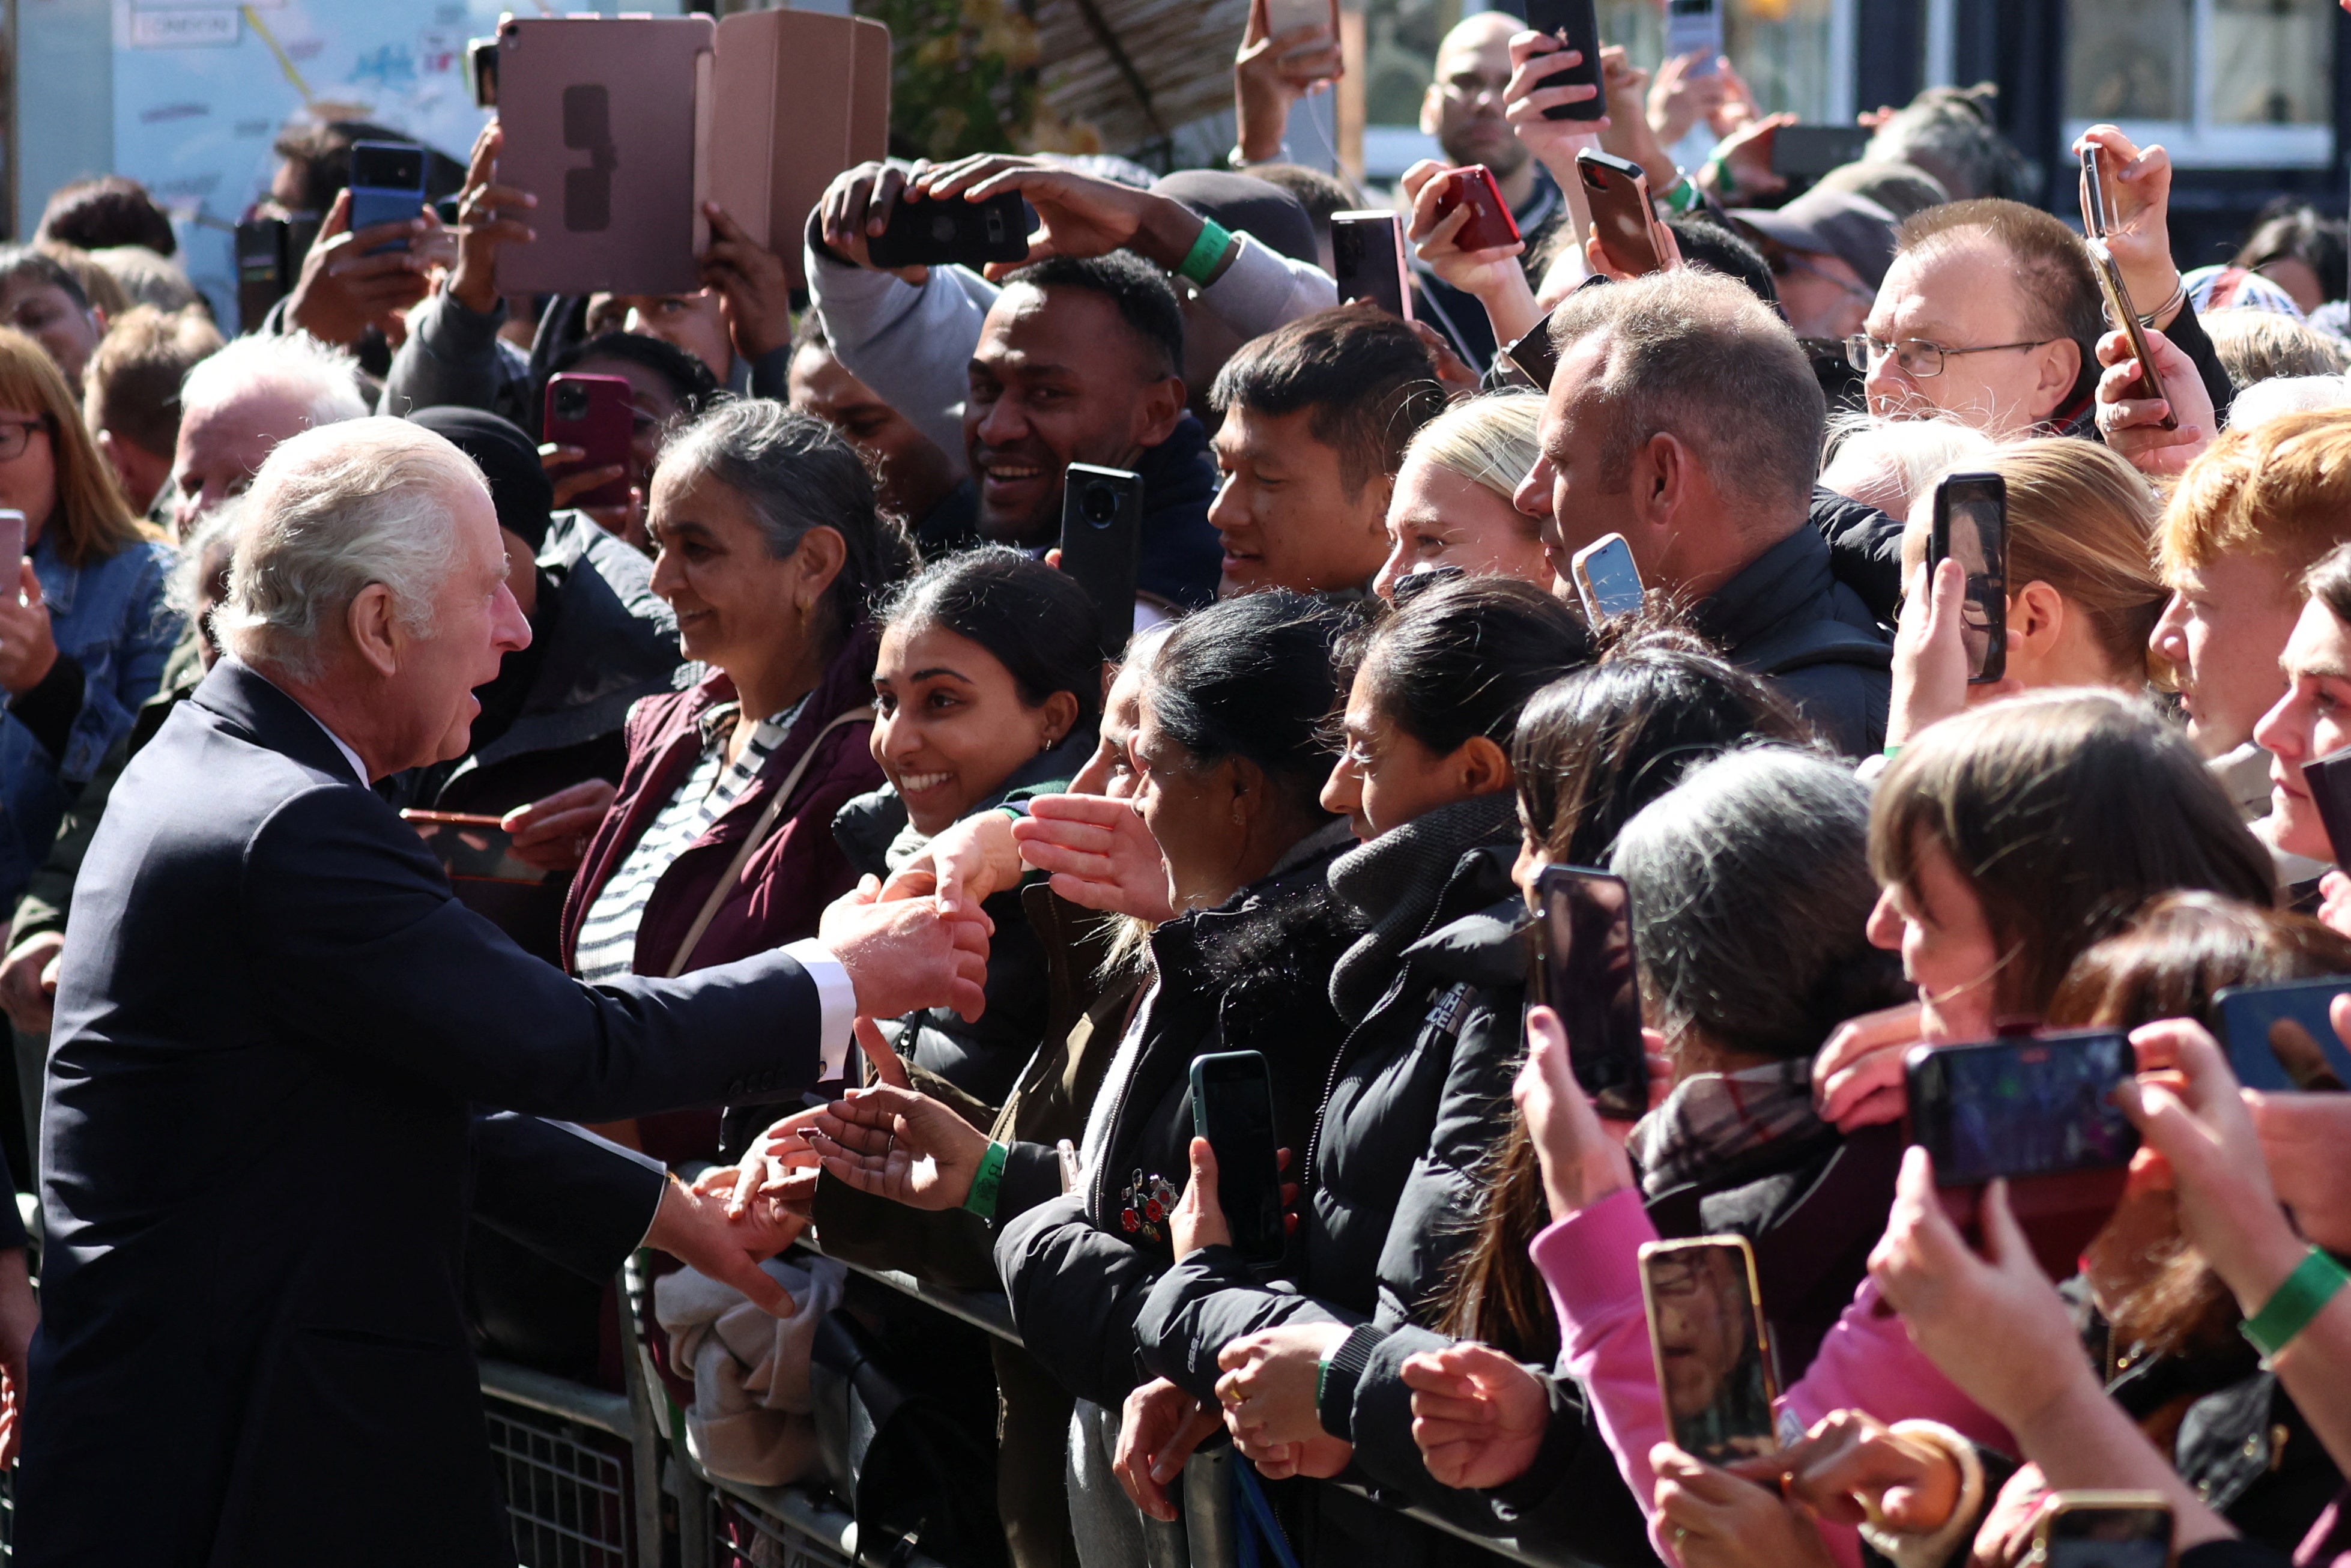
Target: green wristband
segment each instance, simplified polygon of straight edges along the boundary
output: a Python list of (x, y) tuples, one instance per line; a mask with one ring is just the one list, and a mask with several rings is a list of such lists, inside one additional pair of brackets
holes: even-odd
[(2241, 1332), (2262, 1354), (2264, 1368), (2308, 1325), (2351, 1278), (2343, 1268), (2320, 1248), (2313, 1246), (2294, 1270), (2287, 1276), (2259, 1312), (2241, 1323)]
[(1008, 1153), (1008, 1146), (1001, 1143), (991, 1142), (982, 1156), (973, 1178), (970, 1189), (962, 1207), (984, 1219), (992, 1218), (997, 1206), (1002, 1175)]
[(1232, 233), (1213, 220), (1204, 218), (1199, 234), (1176, 270), (1177, 274), (1205, 288), (1212, 280), (1217, 264), (1222, 260), (1233, 239)]
[(1697, 186), (1687, 172), (1678, 172), (1676, 181), (1656, 198), (1656, 203), (1673, 215), (1685, 215), (1702, 203), (1702, 197)]

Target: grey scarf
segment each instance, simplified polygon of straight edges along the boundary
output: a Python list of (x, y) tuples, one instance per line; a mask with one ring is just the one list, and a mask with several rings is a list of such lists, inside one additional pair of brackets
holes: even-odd
[(1337, 858), (1328, 876), (1333, 893), (1367, 920), (1370, 929), (1350, 947), (1333, 968), (1329, 991), (1335, 1010), (1351, 1028), (1372, 1011), (1395, 978), (1403, 949), (1426, 933), (1447, 883), (1461, 856), (1474, 850), (1517, 840), (1519, 831), (1514, 794), (1506, 789), (1436, 809)]

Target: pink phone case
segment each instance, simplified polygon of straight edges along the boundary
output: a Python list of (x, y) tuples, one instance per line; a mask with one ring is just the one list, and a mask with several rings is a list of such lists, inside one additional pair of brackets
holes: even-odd
[(1469, 205), (1474, 213), (1454, 242), (1464, 251), (1508, 246), (1521, 242), (1522, 235), (1489, 171), (1482, 164), (1447, 170), (1438, 177), (1448, 182), (1437, 204), (1440, 223), (1460, 205)]
[(533, 192), (540, 204), (530, 216), (538, 241), (500, 247), (496, 283), (501, 294), (684, 293), (702, 287), (696, 258), (706, 229), (696, 197), (706, 186), (697, 154), (699, 128), (707, 110), (715, 23), (706, 15), (667, 17), (519, 17), (502, 23), (499, 35), (499, 119), (505, 133), (498, 171), (501, 183)]
[[(587, 454), (578, 468), (591, 469), (630, 463), (633, 418), (631, 382), (618, 376), (565, 373), (552, 377), (548, 383), (542, 429), (543, 439), (557, 445), (576, 447)], [(570, 505), (582, 507), (625, 507), (629, 502), (629, 479), (626, 476), (571, 498)], [(565, 388), (585, 390), (588, 402), (584, 413), (559, 413), (559, 404), (569, 402)]]

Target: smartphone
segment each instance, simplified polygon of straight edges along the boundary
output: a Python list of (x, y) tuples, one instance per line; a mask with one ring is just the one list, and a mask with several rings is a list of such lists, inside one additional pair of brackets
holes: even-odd
[[(1267, 37), (1275, 37), (1310, 26), (1320, 27), (1325, 39), (1335, 42), (1340, 34), (1337, 0), (1265, 0)], [(1307, 46), (1311, 47), (1328, 47), (1325, 43)]]
[(1593, 229), (1612, 263), (1621, 271), (1636, 276), (1663, 270), (1663, 256), (1653, 233), (1656, 219), (1643, 172), (1637, 164), (1607, 153), (1587, 149), (1575, 154), (1579, 176), (1590, 209)]
[(873, 266), (880, 268), (960, 264), (976, 269), (989, 263), (1016, 263), (1027, 259), (1031, 225), (1024, 204), (1018, 192), (1007, 192), (977, 204), (957, 199), (916, 200), (902, 190), (892, 207), (883, 234), (871, 237), (868, 249)]
[(468, 39), (465, 62), (465, 71), (468, 89), (474, 104), (479, 109), (491, 110), (496, 108), (498, 39), (493, 36)]
[(1958, 559), (1966, 573), (1961, 632), (1969, 658), (1970, 684), (1986, 684), (2001, 680), (2005, 672), (2006, 626), (2007, 519), (2004, 480), (1993, 472), (1949, 474), (1939, 482), (1935, 492), (1927, 563), (1930, 573), (1946, 559)]
[[(422, 212), (425, 200), (426, 151), (413, 143), (360, 141), (350, 144), (350, 227), (354, 232), (375, 225), (413, 220)], [(374, 246), (369, 254), (407, 250), (409, 242), (402, 240)]]
[(18, 596), (16, 585), (21, 575), (19, 566), (26, 553), (26, 521), (22, 510), (0, 508), (0, 565), (5, 565), (7, 574), (0, 591), (5, 591), (13, 604)]
[(1713, 74), (1723, 50), (1724, 37), (1722, 17), (1717, 0), (1667, 0), (1665, 57), (1669, 59), (1695, 53), (1700, 57), (1698, 67), (1691, 73), (1697, 75)]
[[(622, 377), (564, 372), (551, 377), (547, 384), (543, 417), (542, 439), (554, 444), (580, 448), (586, 455), (575, 467), (585, 469), (627, 465), (632, 461), (634, 413), (632, 384)], [(625, 507), (629, 501), (629, 481), (625, 476), (570, 498), (574, 507)]]
[[(2110, 323), (2126, 333), (2140, 372), (2125, 393), (2131, 399), (2159, 400), (2167, 397), (2146, 336), (2135, 310), (2126, 287), (2105, 239), (2093, 237), (2085, 241)], [(2178, 429), (2178, 419), (2168, 404), (2158, 427), (2167, 430)]]
[(314, 214), (298, 218), (265, 217), (240, 222), (235, 229), (234, 250), (237, 273), (237, 296), (240, 329), (249, 332), (257, 329), (271, 308), (290, 291), (320, 223)]
[(2212, 998), (2232, 1070), (2242, 1086), (2264, 1091), (2341, 1092), (2351, 1086), (2351, 1050), (2345, 1047), (2331, 1025), (2328, 1009), (2335, 997), (2351, 991), (2351, 976), (2222, 988)]
[(1547, 391), (1560, 358), (1552, 333), (1552, 315), (1559, 307), (1555, 305), (1531, 329), (1502, 350), (1502, 354), (1540, 391)]
[(1661, 1405), (1673, 1442), (1686, 1452), (1718, 1466), (1777, 1451), (1773, 1407), (1777, 1390), (1751, 1246), (1742, 1235), (1729, 1234), (1641, 1245), (1637, 1256)]
[(1814, 180), (1834, 169), (1861, 159), (1873, 132), (1864, 127), (1833, 124), (1783, 125), (1772, 133), (1771, 167), (1774, 173), (1792, 179)]
[(1437, 201), (1437, 220), (1442, 224), (1457, 209), (1467, 205), (1473, 213), (1454, 241), (1463, 251), (1502, 247), (1521, 243), (1522, 236), (1489, 169), (1481, 164), (1446, 170), (1437, 178), (1444, 183)]
[(510, 837), (495, 816), (404, 810), (400, 816), (415, 829), (452, 880), (475, 880), (539, 884), (549, 874), (512, 856)]
[(1272, 1083), (1266, 1061), (1259, 1051), (1208, 1053), (1191, 1061), (1190, 1079), (1196, 1134), (1207, 1139), (1215, 1152), (1217, 1167), (1217, 1196), (1236, 1249), (1251, 1263), (1274, 1263), (1284, 1255), (1285, 1240)]
[(2174, 1531), (2173, 1512), (2160, 1492), (2131, 1490), (2067, 1490), (2050, 1493), (2034, 1525), (2027, 1563), (2043, 1568), (2164, 1568), (2170, 1557)]
[(1343, 304), (1368, 297), (1377, 308), (1410, 322), (1413, 318), (1404, 227), (1396, 213), (1387, 211), (1350, 211), (1334, 214), (1331, 224), (1338, 298)]
[(1543, 112), (1547, 120), (1596, 120), (1606, 115), (1600, 59), (1601, 42), (1594, 0), (1526, 0), (1526, 17), (1530, 30), (1551, 33), (1583, 57), (1576, 66), (1553, 72), (1539, 83), (1543, 89), (1588, 84), (1595, 89), (1593, 96), (1574, 103), (1552, 107)]
[(1067, 467), (1061, 518), (1060, 570), (1081, 583), (1093, 599), (1100, 612), (1100, 645), (1105, 661), (1120, 660), (1134, 629), (1144, 493), (1143, 477), (1130, 471), (1071, 463)]
[(1644, 589), (1629, 546), (1620, 534), (1610, 533), (1573, 554), (1571, 562), (1571, 575), (1589, 623), (1594, 625), (1618, 615), (1637, 612), (1644, 602)]
[(1539, 998), (1561, 1017), (1575, 1075), (1604, 1118), (1635, 1121), (1647, 1111), (1647, 1070), (1642, 1034), (1628, 887), (1622, 879), (1598, 869), (1556, 865), (1546, 867), (1538, 877), (1537, 971)]
[(2346, 855), (2351, 855), (2351, 747), (2303, 764), (2304, 777), (2330, 841), (2332, 855), (2338, 867), (2346, 864)]
[(2136, 1058), (2123, 1031), (2097, 1030), (2022, 1036), (1973, 1044), (1914, 1047), (1905, 1059), (1911, 1143), (1928, 1149), (1939, 1186), (1973, 1186), (1998, 1177), (2048, 1176), (2125, 1167), (2139, 1145), (2138, 1134), (2114, 1100), (2114, 1089), (2135, 1074)]

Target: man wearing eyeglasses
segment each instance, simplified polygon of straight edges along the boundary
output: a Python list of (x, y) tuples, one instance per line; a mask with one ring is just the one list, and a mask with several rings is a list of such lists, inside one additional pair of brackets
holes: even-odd
[(1775, 210), (1735, 209), (1729, 214), (1743, 230), (1758, 239), (1771, 266), (1782, 312), (1799, 338), (1843, 346), (1844, 340), (1861, 331), (1895, 251), (1894, 214), (1870, 199), (1844, 192), (1817, 188)]
[(1865, 376), (1870, 411), (1892, 418), (1949, 417), (2002, 441), (2052, 434), (2094, 437), (2093, 396), (2100, 369), (2094, 348), (2105, 328), (2096, 281), (2078, 235), (2046, 213), (2005, 199), (1985, 198), (1927, 208), (1900, 227), (1897, 249), (1861, 331), (1847, 340), (1852, 362)]

